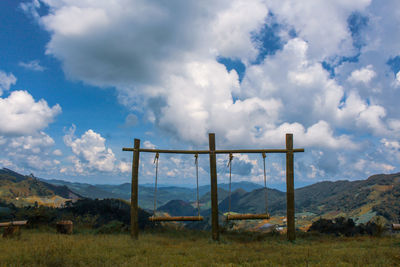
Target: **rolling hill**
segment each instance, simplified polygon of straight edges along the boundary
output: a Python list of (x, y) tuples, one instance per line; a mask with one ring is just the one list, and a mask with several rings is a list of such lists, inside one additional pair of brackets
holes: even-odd
[[(398, 221), (400, 214), (400, 173), (374, 175), (365, 180), (349, 181), (345, 180), (332, 182), (326, 181), (303, 187), (295, 190), (296, 217), (308, 221), (321, 216), (329, 218), (340, 216), (351, 217), (357, 222), (365, 222), (377, 215), (381, 215), (389, 221)], [(131, 186), (129, 183), (118, 185), (93, 185), (81, 183), (74, 183), (58, 180), (40, 180), (34, 177), (22, 175), (7, 169), (1, 169), (0, 174), (0, 199), (17, 204), (32, 203), (36, 201), (41, 204), (63, 201), (80, 197), (99, 198), (99, 199), (114, 198), (129, 199)], [(231, 211), (241, 213), (265, 213), (265, 199), (264, 190), (259, 184), (243, 183), (232, 183)], [(162, 211), (178, 215), (180, 210), (185, 213), (193, 213), (194, 205), (196, 198), (196, 189), (171, 186), (158, 188), (157, 199), (157, 207)], [(278, 190), (268, 188), (268, 212), (276, 216), (286, 216), (286, 194)], [(139, 185), (139, 206), (145, 209), (153, 210), (154, 192), (154, 187)], [(204, 216), (210, 213), (210, 185), (199, 187), (201, 212)], [(219, 184), (218, 195), (220, 213), (228, 212), (229, 201), (228, 184)], [(240, 187), (245, 187), (247, 191)]]
[[(81, 196), (95, 199), (118, 198), (128, 200), (130, 199), (131, 191), (131, 183), (126, 183), (117, 185), (105, 184), (99, 184), (93, 185), (84, 183), (70, 182), (55, 179), (49, 180), (41, 179), (42, 181), (56, 185), (66, 186)], [(189, 188), (174, 186), (164, 186), (160, 185), (157, 190), (157, 206), (160, 207), (172, 200), (178, 199), (188, 202), (196, 202), (196, 188)], [(154, 205), (154, 185), (147, 184), (145, 185), (139, 185), (139, 206), (145, 209), (152, 209)], [(207, 209), (211, 206), (210, 195), (210, 185), (199, 186), (200, 202), (203, 208)], [(262, 186), (249, 182), (238, 182), (236, 183), (232, 183), (232, 191), (240, 188), (249, 192)], [(229, 184), (219, 184), (218, 195), (219, 202), (228, 196)]]
[[(368, 221), (377, 215), (384, 216), (388, 221), (397, 222), (400, 218), (400, 173), (394, 174), (384, 174), (374, 175), (365, 180), (349, 181), (337, 181), (333, 182), (327, 181), (316, 183), (312, 185), (296, 189), (295, 196), (296, 214), (298, 218), (303, 217), (310, 219), (322, 216), (329, 218), (340, 216), (351, 217), (357, 222), (363, 223)], [(231, 211), (241, 213), (262, 213), (265, 209), (265, 198), (263, 189), (257, 189), (250, 192), (246, 192), (242, 190), (237, 190), (231, 194)], [(286, 212), (286, 193), (272, 189), (268, 189), (268, 206), (269, 212), (273, 215), (285, 216)], [(222, 213), (228, 210), (229, 197), (219, 203), (219, 208)]]
[(44, 182), (32, 176), (25, 176), (8, 169), (4, 168), (0, 170), (0, 199), (8, 203), (12, 203), (18, 206), (31, 205), (36, 202), (40, 205), (55, 206), (60, 206), (68, 200), (75, 200), (81, 197), (80, 195), (72, 191), (66, 186), (58, 186)]

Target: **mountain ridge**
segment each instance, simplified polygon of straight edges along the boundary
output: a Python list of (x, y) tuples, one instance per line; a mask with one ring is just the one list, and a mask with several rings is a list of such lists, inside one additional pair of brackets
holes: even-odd
[(6, 168), (0, 169), (0, 199), (7, 202), (22, 206), (37, 203), (41, 205), (59, 206), (69, 200), (76, 200), (82, 197), (68, 188), (67, 186), (59, 186), (44, 182), (31, 175), (25, 176)]
[[(375, 174), (363, 180), (348, 181), (350, 180), (323, 181), (295, 189), (295, 206), (297, 214), (306, 214), (316, 216), (337, 216), (341, 215), (355, 218), (361, 222), (379, 214), (389, 220), (397, 220), (400, 210), (400, 173), (392, 174)], [(100, 194), (103, 198), (117, 198), (130, 199), (130, 184), (126, 183), (118, 185), (93, 185), (81, 183), (75, 183), (59, 180), (48, 180), (64, 187), (50, 187), (57, 185), (44, 182), (45, 180), (19, 174), (8, 169), (2, 169), (0, 183), (21, 183), (23, 179), (27, 179), (33, 184), (37, 181), (42, 181), (48, 189), (65, 191), (67, 187), (78, 196), (97, 198)], [(265, 212), (265, 194), (262, 186), (245, 182), (244, 184), (258, 188), (249, 192), (245, 190), (237, 190), (241, 183), (232, 184), (231, 211), (243, 213), (260, 213)], [(196, 201), (196, 189), (176, 186), (158, 188), (157, 197), (157, 206), (161, 207), (172, 200), (181, 200), (193, 206)], [(286, 215), (286, 193), (275, 189), (267, 188), (269, 213), (281, 216)], [(145, 209), (152, 209), (154, 204), (154, 188), (139, 185), (139, 206)], [(230, 184), (218, 184), (219, 210), (223, 213), (229, 210), (229, 193), (225, 188)], [(199, 187), (201, 209), (203, 214), (209, 212), (210, 204), (210, 185)], [(49, 192), (45, 191), (34, 191), (41, 195), (45, 195)]]

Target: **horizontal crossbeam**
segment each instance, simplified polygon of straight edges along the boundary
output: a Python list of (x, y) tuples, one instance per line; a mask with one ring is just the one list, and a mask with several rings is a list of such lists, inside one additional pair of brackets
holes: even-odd
[[(277, 153), (298, 152), (304, 152), (304, 149), (300, 148), (301, 149), (286, 150), (288, 149), (252, 149), (230, 150), (215, 150), (214, 153), (217, 154), (228, 154), (233, 153), (231, 154), (240, 153)], [(161, 153), (180, 154), (210, 154), (210, 150), (175, 150), (153, 149), (149, 149), (141, 148), (140, 147), (139, 152)], [(126, 151), (136, 151), (136, 149), (134, 148), (124, 148), (121, 150)]]
[(268, 214), (233, 214), (231, 215), (227, 215), (227, 220), (246, 220), (265, 219), (269, 219), (270, 217), (270, 215)]
[(154, 221), (152, 222), (159, 221), (202, 221), (203, 219), (203, 217), (201, 216), (171, 216), (160, 216), (156, 217), (152, 216), (153, 217), (149, 217), (149, 221)]

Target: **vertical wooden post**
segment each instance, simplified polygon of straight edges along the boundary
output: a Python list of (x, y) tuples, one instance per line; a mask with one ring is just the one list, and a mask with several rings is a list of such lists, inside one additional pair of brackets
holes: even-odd
[(219, 239), (219, 234), (218, 215), (218, 211), (217, 180), (216, 155), (215, 152), (215, 134), (213, 133), (209, 133), (209, 135), (210, 165), (211, 188), (211, 197), (212, 219), (212, 239), (216, 241), (220, 240)]
[(295, 213), (294, 190), (294, 173), (293, 150), (293, 134), (286, 134), (286, 149), (288, 150), (286, 153), (286, 180), (287, 194), (286, 192), (287, 198), (287, 237), (289, 241), (294, 241), (296, 237), (295, 236)]
[(131, 195), (131, 237), (135, 239), (138, 239), (139, 230), (138, 219), (138, 179), (139, 161), (139, 157), (140, 139), (134, 139), (134, 147), (135, 151), (133, 153), (132, 174)]

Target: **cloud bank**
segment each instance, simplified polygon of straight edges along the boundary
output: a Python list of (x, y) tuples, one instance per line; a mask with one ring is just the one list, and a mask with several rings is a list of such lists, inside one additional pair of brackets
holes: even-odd
[[(59, 59), (67, 76), (96, 86), (116, 88), (121, 103), (131, 109), (140, 111), (145, 119), (166, 133), (193, 144), (206, 144), (208, 132), (215, 132), (223, 146), (283, 146), (285, 132), (294, 132), (296, 145), (309, 148), (322, 158), (329, 154), (336, 158), (337, 168), (348, 169), (347, 174), (353, 176), (365, 172), (394, 170), (378, 163), (369, 165), (362, 162), (355, 166), (369, 166), (371, 170), (351, 166), (351, 158), (362, 148), (365, 161), (387, 161), (383, 138), (396, 140), (399, 136), (396, 131), (400, 114), (395, 99), (399, 99), (398, 78), (399, 69), (391, 69), (388, 62), (400, 55), (398, 26), (400, 4), (396, 1), (388, 1), (384, 6), (373, 0), (337, 1), (303, 1), (285, 0), (280, 2), (267, 0), (173, 1), (61, 1), (44, 0), (32, 2), (30, 9), (42, 27), (50, 33), (51, 38), (45, 52)], [(309, 172), (323, 176), (330, 172), (330, 166), (319, 164), (314, 158), (305, 163)], [(244, 72), (221, 63), (221, 57), (244, 65)], [(49, 13), (40, 17), (33, 11), (40, 3), (49, 6)], [(108, 168), (113, 160), (106, 149), (103, 163), (96, 168)], [(76, 152), (90, 163), (90, 157)], [(376, 154), (376, 146), (381, 150), (382, 154)]]

